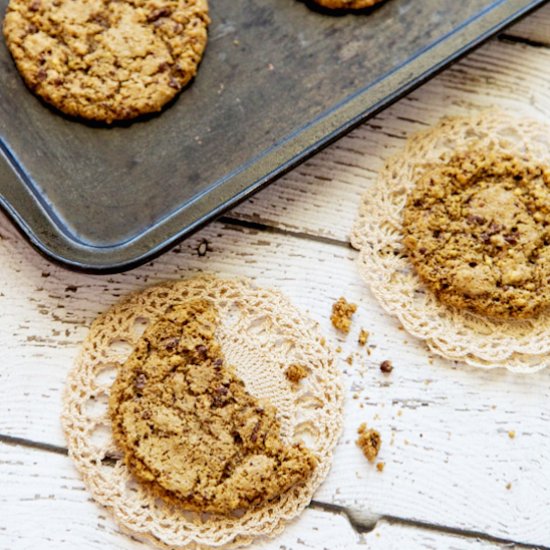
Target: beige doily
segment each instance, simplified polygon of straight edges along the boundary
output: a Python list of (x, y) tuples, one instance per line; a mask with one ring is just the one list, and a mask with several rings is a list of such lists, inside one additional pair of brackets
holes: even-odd
[(416, 337), (424, 339), (431, 350), (447, 358), (462, 360), (472, 365), (486, 368), (503, 367), (516, 372), (532, 372), (550, 365), (550, 311), (547, 310), (535, 318), (521, 321), (499, 321), (481, 317), (472, 313), (451, 309), (439, 303), (433, 294), (425, 288), (411, 266), (401, 241), (401, 216), (408, 192), (429, 164), (444, 162), (454, 153), (475, 146), (498, 152), (511, 152), (546, 164), (550, 164), (550, 127), (534, 118), (511, 116), (499, 110), (488, 110), (469, 117), (446, 118), (429, 130), (412, 136), (408, 141), (403, 151), (389, 160), (379, 174), (376, 185), (364, 195), (351, 237), (352, 246), (360, 250), (358, 265), (360, 273), (384, 308), (399, 319), (405, 328)]
[[(247, 544), (259, 536), (273, 536), (282, 531), (285, 523), (299, 514), (310, 501), (314, 492), (329, 471), (333, 449), (341, 431), (343, 394), (334, 357), (321, 336), (316, 325), (295, 308), (277, 291), (257, 288), (244, 279), (221, 280), (211, 276), (202, 276), (159, 285), (131, 295), (98, 318), (93, 324), (74, 369), (69, 376), (64, 396), (62, 420), (70, 454), (95, 500), (112, 511), (118, 523), (127, 531), (148, 538), (161, 547), (198, 548), (202, 546), (235, 547)], [(270, 400), (278, 409), (283, 439), (287, 442), (302, 440), (320, 459), (312, 477), (306, 483), (296, 486), (277, 499), (261, 507), (227, 517), (187, 512), (158, 500), (131, 476), (112, 440), (107, 405), (110, 386), (116, 375), (116, 368), (123, 364), (147, 324), (161, 316), (169, 306), (198, 298), (207, 298), (215, 303), (220, 315), (219, 340), (228, 363), (232, 364), (252, 395)], [(292, 362), (309, 368), (309, 375), (294, 388), (283, 373)]]

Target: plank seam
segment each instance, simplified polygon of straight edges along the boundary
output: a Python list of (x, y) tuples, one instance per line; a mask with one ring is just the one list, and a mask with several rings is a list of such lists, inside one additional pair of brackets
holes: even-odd
[[(426, 522), (387, 515), (379, 516), (375, 522), (364, 523), (357, 520), (349, 509), (335, 504), (312, 500), (308, 508), (345, 516), (353, 530), (359, 535), (363, 535), (374, 530), (380, 521), (385, 521), (391, 524), (415, 527), (426, 530), (448, 534), (487, 542), (507, 545), (521, 549), (530, 550), (550, 550), (550, 546), (531, 545), (504, 538), (498, 537), (474, 530), (469, 530), (434, 524)], [(50, 444), (7, 435), (0, 434), (0, 442), (8, 445), (29, 448), (64, 456), (69, 456), (66, 448)]]
[(299, 239), (312, 241), (353, 250), (349, 241), (302, 232), (290, 230), (270, 225), (260, 222), (252, 221), (240, 218), (226, 216), (222, 216), (217, 220), (225, 225), (245, 228), (268, 233), (288, 236)]
[(538, 40), (535, 40), (511, 33), (503, 33), (498, 36), (498, 40), (502, 42), (510, 43), (515, 44), (520, 44), (537, 48), (550, 49), (550, 42), (546, 43)]

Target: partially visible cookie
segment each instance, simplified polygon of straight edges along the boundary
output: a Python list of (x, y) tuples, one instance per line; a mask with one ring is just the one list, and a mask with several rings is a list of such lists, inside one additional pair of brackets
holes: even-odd
[(208, 8), (206, 0), (133, 0), (129, 2), (106, 2), (102, 0), (10, 0), (4, 23), (4, 37), (19, 71), (29, 88), (47, 102), (69, 115), (110, 123), (161, 110), (195, 75), (207, 42)]
[(383, 1), (384, 0), (312, 0), (317, 4), (323, 7), (330, 9), (351, 9), (355, 10), (364, 9), (371, 7)]
[(168, 313), (147, 330), (126, 362), (121, 368), (111, 390), (110, 412), (115, 440), (124, 451), (126, 464), (139, 480), (149, 482), (160, 497), (191, 510), (223, 514), (264, 503), (280, 495), (296, 484), (310, 477), (317, 464), (315, 455), (301, 444), (285, 445), (281, 439), (276, 409), (268, 402), (262, 402), (248, 393), (242, 381), (226, 363), (215, 334), (218, 323), (217, 313), (213, 304), (206, 300), (198, 300), (178, 307)]
[(404, 243), (419, 276), (436, 294), (441, 301), (454, 307), (497, 318), (520, 318), (531, 317), (550, 304), (550, 167), (526, 161), (511, 154), (491, 153), (473, 149), (467, 152), (455, 155), (447, 162), (436, 165), (427, 171), (411, 191), (403, 212), (403, 227)]

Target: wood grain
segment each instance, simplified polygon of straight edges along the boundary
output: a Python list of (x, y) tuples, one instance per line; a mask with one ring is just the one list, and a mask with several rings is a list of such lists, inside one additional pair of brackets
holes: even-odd
[[(75, 549), (100, 550), (108, 549), (129, 550), (149, 548), (150, 544), (122, 533), (108, 512), (91, 501), (68, 457), (6, 445), (0, 443), (0, 482), (2, 489), (0, 496), (0, 547), (12, 550), (19, 548), (49, 548), (57, 550), (71, 550)], [(457, 550), (496, 550), (499, 546), (495, 543), (441, 533), (383, 520), (370, 532), (357, 532), (342, 513), (325, 511), (318, 508), (310, 508), (297, 520), (290, 523), (285, 531), (274, 540), (260, 540), (252, 546), (255, 550), (303, 550), (307, 549), (350, 550), (367, 547), (371, 550), (407, 550), (443, 548)]]
[[(550, 503), (550, 438), (547, 431), (549, 417), (544, 407), (550, 398), (550, 370), (528, 378), (500, 372), (486, 372), (429, 358), (423, 346), (407, 335), (378, 307), (357, 276), (353, 264), (354, 250), (284, 235), (214, 224), (177, 249), (144, 268), (108, 278), (66, 272), (37, 257), (3, 219), (0, 231), (4, 237), (0, 251), (0, 263), (3, 267), (2, 304), (11, 314), (0, 319), (0, 343), (9, 368), (1, 370), (0, 401), (7, 410), (0, 417), (1, 433), (64, 446), (59, 426), (60, 396), (65, 378), (90, 321), (121, 295), (149, 283), (206, 269), (225, 275), (245, 274), (264, 285), (281, 287), (299, 307), (311, 311), (333, 343), (342, 347), (340, 364), (348, 393), (345, 433), (338, 448), (331, 473), (315, 499), (345, 507), (361, 525), (370, 525), (382, 516), (395, 516), (484, 533), (538, 545), (550, 540), (550, 526), (546, 520), (546, 505)], [(387, 466), (382, 474), (364, 460), (354, 442), (356, 429), (364, 421), (382, 431), (383, 445), (380, 458)], [(328, 318), (332, 302), (341, 294), (361, 304), (351, 335), (344, 342), (330, 329)], [(371, 332), (371, 355), (356, 345), (357, 332), (361, 326)], [(387, 358), (396, 365), (392, 375), (382, 375), (378, 365)], [(201, 242), (208, 250), (205, 256), (197, 255)], [(508, 438), (509, 429), (518, 432), (514, 440)], [(353, 366), (343, 360), (353, 354)]]

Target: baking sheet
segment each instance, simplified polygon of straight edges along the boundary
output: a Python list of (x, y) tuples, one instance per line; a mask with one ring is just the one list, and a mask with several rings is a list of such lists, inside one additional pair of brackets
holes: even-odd
[[(212, 22), (207, 50), (196, 79), (162, 114), (110, 127), (73, 120), (48, 107), (25, 89), (3, 42), (0, 46), (0, 199), (3, 207), (37, 250), (71, 268), (99, 272), (119, 271), (138, 265), (183, 238), (430, 77), (441, 68), (528, 11), (543, 4), (545, 0), (388, 0), (369, 13), (332, 15), (316, 11), (297, 0), (210, 0)], [(8, 0), (0, 0), (2, 17)]]

